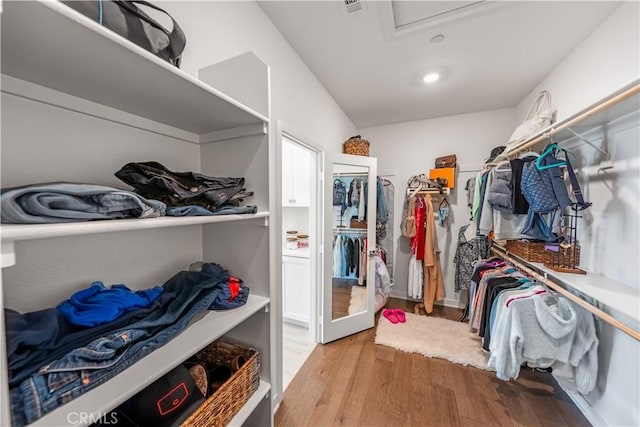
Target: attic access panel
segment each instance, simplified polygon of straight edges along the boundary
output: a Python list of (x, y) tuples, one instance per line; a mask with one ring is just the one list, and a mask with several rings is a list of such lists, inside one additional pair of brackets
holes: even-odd
[(386, 28), (394, 35), (399, 35), (435, 26), (447, 22), (463, 18), (487, 10), (500, 4), (502, 2), (490, 1), (401, 1), (392, 0), (380, 3)]

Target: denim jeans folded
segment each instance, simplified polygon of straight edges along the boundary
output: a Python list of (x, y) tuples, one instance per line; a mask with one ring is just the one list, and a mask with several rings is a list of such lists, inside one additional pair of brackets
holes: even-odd
[(7, 338), (9, 384), (13, 386), (18, 384), (37, 371), (40, 367), (61, 357), (76, 348), (85, 346), (95, 339), (108, 335), (144, 318), (154, 311), (168, 305), (175, 297), (175, 292), (164, 291), (150, 306), (126, 312), (113, 322), (90, 328), (76, 326), (70, 323), (55, 307), (31, 313), (23, 314), (5, 308), (5, 323)]
[(199, 261), (195, 262), (190, 265), (190, 271), (198, 271), (216, 278), (222, 274), (225, 279), (216, 298), (209, 308), (213, 310), (220, 310), (236, 308), (243, 305), (247, 302), (249, 294), (249, 289), (245, 284), (243, 280), (238, 278), (233, 279), (238, 288), (232, 290), (233, 285), (230, 284), (231, 280), (231, 275), (218, 264)]
[(150, 218), (164, 215), (166, 205), (158, 200), (150, 200), (132, 192), (104, 186), (89, 184), (56, 182), (3, 189), (0, 198), (0, 206), (2, 223), (51, 223), (84, 221), (106, 219), (137, 218)]
[(183, 331), (197, 315), (209, 308), (218, 295), (226, 272), (222, 268), (211, 270), (210, 275), (198, 272), (179, 272), (164, 285), (166, 293), (177, 294), (166, 307), (151, 313), (143, 319), (133, 323), (121, 330), (95, 340), (84, 347), (73, 350), (61, 358), (43, 367), (37, 372), (11, 391), (11, 398), (14, 405), (12, 413), (14, 426), (21, 426), (32, 422), (58, 407), (109, 380), (154, 350), (162, 346)]
[(177, 207), (169, 206), (166, 209), (166, 216), (210, 216), (221, 215), (244, 214), (255, 214), (257, 211), (257, 206), (253, 205), (240, 207), (228, 206), (224, 206), (214, 211), (211, 211), (201, 206), (195, 205), (190, 205), (186, 206)]

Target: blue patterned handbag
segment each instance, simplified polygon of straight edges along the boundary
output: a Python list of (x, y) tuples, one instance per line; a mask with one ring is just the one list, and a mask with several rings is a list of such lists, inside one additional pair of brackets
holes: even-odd
[(559, 208), (560, 206), (554, 192), (550, 174), (545, 170), (539, 171), (534, 161), (525, 164), (523, 167), (521, 183), (521, 190), (523, 195), (529, 204), (529, 212), (540, 213), (547, 213), (552, 212)]

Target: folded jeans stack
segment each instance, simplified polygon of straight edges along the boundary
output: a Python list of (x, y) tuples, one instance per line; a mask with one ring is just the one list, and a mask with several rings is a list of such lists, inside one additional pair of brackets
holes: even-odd
[(166, 205), (158, 200), (150, 200), (132, 192), (100, 185), (78, 183), (54, 182), (3, 189), (0, 198), (0, 204), (2, 223), (52, 223), (86, 221), (108, 219), (137, 218), (150, 218), (164, 216)]

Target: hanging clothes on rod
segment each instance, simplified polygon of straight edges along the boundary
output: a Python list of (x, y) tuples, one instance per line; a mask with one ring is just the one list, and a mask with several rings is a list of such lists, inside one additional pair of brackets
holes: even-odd
[[(394, 252), (394, 243), (395, 239), (394, 232), (394, 195), (395, 191), (393, 183), (389, 180), (385, 178), (380, 178), (382, 186), (382, 196), (384, 200), (387, 212), (387, 221), (383, 223), (376, 223), (376, 243), (388, 253), (393, 254)], [(393, 258), (392, 256), (385, 260), (385, 261), (392, 283), (394, 278), (393, 269)]]
[(512, 264), (516, 266), (522, 271), (526, 272), (531, 277), (580, 306), (599, 318), (606, 323), (622, 331), (636, 340), (640, 341), (640, 333), (627, 325), (612, 317), (612, 316), (598, 308), (549, 279), (514, 259), (510, 256), (502, 249), (495, 246), (492, 246), (490, 251), (502, 259), (508, 260)]
[(333, 268), (332, 273), (334, 278), (338, 278), (358, 280), (359, 284), (363, 284), (363, 281), (366, 270), (366, 238), (362, 237), (359, 233), (343, 232), (338, 232), (333, 238)]
[(483, 348), (490, 352), (488, 366), (496, 371), (498, 378), (504, 380), (517, 379), (521, 365), (525, 363), (530, 367), (551, 368), (555, 374), (575, 381), (578, 391), (586, 395), (594, 388), (598, 369), (597, 355), (598, 341), (592, 314), (530, 277), (515, 266), (498, 257), (494, 257), (476, 262), (473, 278), (478, 281), (473, 300), (473, 310), (469, 326), (483, 338)]
[(418, 196), (410, 195), (407, 199), (403, 215), (402, 227), (403, 235), (411, 239), (410, 244), (412, 255), (409, 262), (408, 294), (411, 299), (422, 299), (425, 310), (429, 315), (433, 310), (434, 302), (444, 299), (444, 285), (439, 256), (439, 249), (435, 223), (433, 202), (430, 193)]

